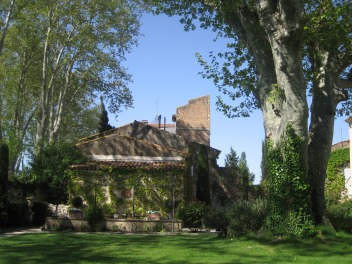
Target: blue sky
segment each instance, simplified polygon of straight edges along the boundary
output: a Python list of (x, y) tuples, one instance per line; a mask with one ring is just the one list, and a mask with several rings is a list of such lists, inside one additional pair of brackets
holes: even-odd
[[(119, 114), (116, 121), (115, 116), (109, 115), (110, 123), (115, 126), (120, 126), (134, 121), (147, 120), (151, 123), (158, 114), (165, 118), (167, 123), (172, 123), (171, 116), (175, 114), (177, 107), (187, 104), (188, 100), (205, 95), (211, 95), (211, 146), (222, 151), (218, 160), (220, 167), (224, 164), (225, 154), (229, 153), (231, 146), (240, 157), (241, 152), (245, 152), (250, 171), (256, 175), (255, 182), (260, 183), (261, 144), (264, 137), (263, 121), (262, 114), (259, 110), (255, 112), (248, 118), (240, 118), (230, 119), (215, 109), (216, 96), (221, 95), (210, 80), (204, 79), (198, 74), (202, 69), (195, 56), (196, 51), (206, 58), (211, 51), (218, 52), (223, 50), (226, 46), (226, 40), (218, 40), (214, 42), (215, 33), (210, 30), (199, 29), (189, 32), (185, 32), (182, 25), (176, 17), (144, 15), (142, 21), (141, 33), (145, 35), (140, 38), (138, 47), (133, 48), (132, 52), (127, 57), (126, 66), (133, 77), (133, 82), (130, 86), (134, 100), (134, 108), (126, 110)], [(343, 121), (348, 117), (343, 117), (336, 120), (335, 128), (334, 143), (348, 139), (348, 125)]]

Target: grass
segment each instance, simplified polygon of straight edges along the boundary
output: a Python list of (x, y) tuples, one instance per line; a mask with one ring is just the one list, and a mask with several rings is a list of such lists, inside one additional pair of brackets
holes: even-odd
[(39, 234), (27, 234), (8, 237), (0, 236), (0, 263), (120, 263), (185, 263), (275, 263), (320, 263), (324, 264), (351, 263), (352, 255), (352, 234), (338, 233), (335, 238), (300, 240), (292, 240), (288, 239), (272, 241), (264, 239), (237, 239), (231, 240), (218, 238), (213, 234), (169, 235), (104, 234), (84, 233), (41, 233)]

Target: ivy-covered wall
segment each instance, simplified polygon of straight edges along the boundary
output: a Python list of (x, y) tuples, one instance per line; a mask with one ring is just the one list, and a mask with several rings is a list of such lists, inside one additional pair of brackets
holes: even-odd
[(327, 168), (327, 175), (325, 189), (325, 196), (328, 203), (332, 203), (336, 202), (342, 198), (341, 194), (345, 188), (345, 184), (344, 169), (349, 167), (350, 161), (350, 148), (342, 148), (331, 152)]
[(105, 213), (116, 214), (114, 213), (131, 215), (134, 203), (134, 211), (135, 215), (145, 215), (147, 211), (159, 211), (164, 218), (171, 218), (173, 197), (176, 203), (183, 199), (183, 171), (163, 172), (158, 171), (152, 172), (107, 169), (106, 170), (94, 171), (73, 170), (70, 172), (71, 176), (69, 188), (70, 203), (73, 197), (81, 196), (88, 206), (96, 204), (103, 207)]

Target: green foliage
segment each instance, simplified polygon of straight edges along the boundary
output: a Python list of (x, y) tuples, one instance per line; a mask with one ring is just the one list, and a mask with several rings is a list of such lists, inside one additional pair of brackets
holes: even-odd
[(350, 36), (352, 24), (350, 17), (345, 15), (350, 13), (350, 1), (341, 0), (337, 1), (323, 0), (318, 1), (310, 0), (307, 6), (307, 23), (305, 27), (305, 30), (307, 34), (307, 38), (311, 41), (318, 42), (327, 49), (339, 49), (343, 50), (351, 45)]
[(219, 237), (226, 237), (231, 238), (251, 235), (256, 233), (264, 226), (264, 222), (266, 214), (266, 202), (263, 200), (255, 200), (251, 201), (239, 201), (224, 207), (211, 208), (205, 213), (204, 218), (204, 224), (206, 227), (216, 229), (218, 233)]
[(275, 106), (276, 106), (285, 99), (285, 93), (284, 89), (283, 89), (277, 84), (273, 84), (273, 88), (270, 92), (267, 101), (269, 102)]
[(109, 124), (109, 120), (107, 111), (106, 111), (105, 107), (102, 96), (101, 99), (101, 110), (99, 122), (98, 132), (101, 133), (110, 129), (115, 128)]
[[(174, 187), (175, 198), (182, 197), (183, 187), (183, 170), (176, 172), (144, 171), (112, 169), (110, 168), (103, 168), (99, 171), (70, 171), (70, 182), (68, 186), (68, 190), (70, 197), (81, 196), (88, 205), (96, 204), (104, 208), (104, 213), (132, 213), (132, 197), (128, 198), (121, 197), (121, 192), (125, 189), (134, 190), (134, 208), (135, 214), (143, 215), (147, 210), (159, 211), (166, 217), (170, 217), (170, 207), (168, 201), (172, 200), (172, 191)], [(110, 202), (107, 201), (110, 196)]]
[(334, 226), (326, 225), (317, 225), (316, 227), (317, 235), (316, 237), (320, 239), (327, 239), (336, 238), (336, 230), (332, 227)]
[(333, 204), (329, 204), (327, 207), (327, 214), (328, 218), (333, 226), (337, 231), (343, 231), (351, 233), (352, 231), (352, 199), (347, 201)]
[(34, 156), (30, 164), (31, 166), (30, 174), (25, 176), (22, 180), (25, 182), (36, 186), (39, 185), (48, 187), (49, 198), (49, 202), (56, 204), (67, 202), (68, 198), (67, 186), (69, 178), (68, 169), (71, 164), (79, 164), (85, 162), (87, 159), (75, 148), (69, 144), (62, 144), (60, 145), (50, 145), (44, 149), (38, 156)]
[(207, 203), (205, 204), (210, 204), (210, 193), (209, 172), (209, 164), (208, 151), (206, 146), (205, 145), (201, 145), (199, 149), (198, 158), (198, 168), (197, 187), (197, 191), (196, 196), (198, 200)]
[(196, 231), (201, 228), (202, 228), (203, 224), (203, 217), (205, 213), (207, 208), (204, 203), (200, 202), (192, 202), (185, 204), (181, 204), (177, 209), (177, 218), (183, 221), (183, 225), (188, 228)]
[(228, 207), (226, 216), (228, 219), (229, 223), (227, 236), (231, 238), (232, 237), (237, 237), (245, 235), (249, 235), (257, 232), (263, 227), (266, 214), (266, 202), (262, 200), (256, 200), (252, 201), (240, 201), (235, 203)]
[(341, 199), (341, 194), (345, 187), (344, 169), (349, 166), (350, 160), (350, 148), (343, 148), (331, 152), (330, 155), (328, 164), (327, 169), (327, 173), (325, 189), (325, 196), (328, 203), (335, 203)]
[(310, 193), (309, 182), (305, 174), (304, 151), (302, 139), (298, 137), (292, 127), (288, 125), (285, 136), (282, 139), (279, 146), (274, 147), (271, 143), (267, 144), (267, 154), (265, 162), (266, 166), (265, 170), (267, 174), (268, 196), (268, 208), (266, 222), (266, 228), (276, 234), (281, 235), (286, 234), (300, 237), (312, 235), (313, 229), (313, 224), (311, 216)]
[[(11, 147), (11, 161), (17, 163), (15, 167), (19, 170), (23, 154), (26, 161), (34, 146), (36, 135), (43, 135), (44, 145), (49, 142), (62, 142), (87, 135), (97, 131), (97, 126), (99, 113), (95, 103), (98, 94), (105, 98), (110, 112), (117, 114), (125, 108), (131, 107), (133, 102), (131, 92), (128, 87), (131, 81), (131, 76), (123, 65), (126, 54), (137, 42), (139, 35), (141, 6), (139, 1), (116, 0), (106, 1), (99, 0), (43, 1), (28, 1), (16, 0), (14, 6), (4, 44), (5, 48), (1, 54), (0, 64), (1, 103), (0, 108), (0, 130)], [(8, 8), (5, 0), (0, 3), (0, 22), (1, 34), (5, 33), (3, 26)], [(37, 131), (40, 124), (44, 128)]]
[(254, 178), (254, 174), (250, 172), (247, 164), (246, 155), (244, 151), (243, 153), (242, 151), (240, 159), (237, 155), (236, 151), (232, 149), (232, 146), (230, 149), (230, 153), (225, 156), (225, 168), (228, 174), (232, 176), (236, 180), (236, 184), (239, 188), (240, 190), (240, 194), (241, 198), (247, 200), (249, 195), (249, 189), (252, 184), (253, 184)]
[(230, 149), (230, 153), (226, 154), (225, 157), (224, 164), (226, 169), (232, 174), (236, 177), (238, 172), (238, 168), (239, 158), (235, 150), (231, 147)]
[(104, 229), (106, 229), (104, 225), (104, 214), (103, 210), (100, 206), (92, 205), (93, 206), (89, 206), (87, 210), (87, 214), (86, 218), (91, 231), (95, 232), (96, 231), (104, 231)]
[(247, 163), (245, 151), (241, 153), (241, 158), (240, 158), (238, 167), (239, 171), (239, 174), (241, 182), (242, 193), (242, 197), (244, 200), (248, 200), (249, 196), (249, 189), (253, 184), (254, 179), (255, 175), (249, 171), (249, 169)]
[(227, 237), (227, 233), (229, 225), (230, 220), (227, 214), (227, 207), (216, 207), (214, 208), (209, 208), (205, 213), (203, 217), (204, 226), (207, 228), (215, 229), (217, 232), (219, 237)]

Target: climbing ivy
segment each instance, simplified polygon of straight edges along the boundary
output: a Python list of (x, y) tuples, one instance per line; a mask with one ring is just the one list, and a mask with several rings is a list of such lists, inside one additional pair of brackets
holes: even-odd
[(328, 203), (335, 203), (341, 199), (341, 192), (345, 189), (344, 169), (349, 166), (350, 160), (350, 148), (342, 148), (344, 149), (339, 149), (331, 152), (327, 168), (327, 175), (325, 189), (325, 196)]
[(134, 197), (133, 201), (135, 214), (144, 214), (148, 211), (159, 211), (165, 216), (171, 212), (173, 195), (174, 190), (175, 200), (180, 200), (183, 195), (183, 170), (171, 172), (149, 171), (127, 170), (121, 169), (105, 168), (98, 171), (71, 171), (69, 190), (70, 198), (78, 195), (82, 196), (88, 205), (96, 204), (104, 209), (104, 213), (132, 213), (132, 197), (127, 198), (121, 197), (121, 191), (125, 189), (134, 190)]
[(265, 143), (266, 149), (266, 155), (265, 170), (267, 174), (268, 200), (268, 212), (266, 220), (266, 228), (276, 234), (281, 235), (287, 234), (299, 237), (304, 237), (314, 235), (314, 227), (311, 219), (309, 182), (305, 175), (305, 171), (303, 147), (303, 140), (297, 135), (292, 127), (288, 125), (286, 132), (278, 146), (274, 147), (272, 142)]

